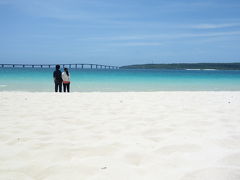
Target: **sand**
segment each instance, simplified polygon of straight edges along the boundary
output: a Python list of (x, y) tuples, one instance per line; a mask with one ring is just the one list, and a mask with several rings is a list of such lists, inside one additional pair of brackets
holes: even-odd
[(54, 93), (6, 92), (0, 92), (0, 180), (135, 180), (240, 180), (240, 92), (151, 92), (81, 93), (60, 94)]

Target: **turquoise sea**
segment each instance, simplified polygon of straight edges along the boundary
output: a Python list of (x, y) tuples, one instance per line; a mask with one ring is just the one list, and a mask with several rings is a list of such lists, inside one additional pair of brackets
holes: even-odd
[[(240, 91), (240, 71), (205, 70), (134, 70), (118, 69), (114, 70), (106, 69), (70, 69), (71, 77), (71, 91), (78, 92), (104, 92), (143, 91)], [(0, 91), (22, 91), (45, 92), (51, 92), (54, 90), (54, 86), (52, 74), (55, 69), (49, 68), (0, 68)]]

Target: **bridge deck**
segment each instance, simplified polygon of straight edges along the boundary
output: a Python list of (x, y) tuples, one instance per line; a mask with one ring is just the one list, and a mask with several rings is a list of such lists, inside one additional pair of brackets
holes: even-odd
[[(119, 67), (117, 66), (113, 66), (97, 64), (86, 64), (80, 63), (82, 64), (76, 63), (78, 64), (59, 64), (62, 68), (66, 67), (71, 68), (87, 68), (94, 69), (92, 68), (99, 69), (119, 69)], [(25, 68), (29, 67), (34, 68), (53, 68), (57, 65), (55, 64), (0, 64), (1, 69), (2, 68), (6, 67), (10, 67), (14, 68), (16, 67), (21, 68)]]

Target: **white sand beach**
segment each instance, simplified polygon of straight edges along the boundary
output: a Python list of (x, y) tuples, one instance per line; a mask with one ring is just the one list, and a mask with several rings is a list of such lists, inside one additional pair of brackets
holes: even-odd
[(160, 180), (240, 180), (240, 92), (132, 92), (72, 93), (68, 94), (48, 93), (13, 92), (0, 92), (0, 180)]

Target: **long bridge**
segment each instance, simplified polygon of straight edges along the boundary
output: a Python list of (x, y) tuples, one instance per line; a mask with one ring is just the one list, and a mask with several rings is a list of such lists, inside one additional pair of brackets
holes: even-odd
[[(74, 64), (58, 64), (63, 68), (67, 67), (70, 68), (78, 68), (85, 69), (83, 68), (94, 69), (119, 69), (119, 67), (117, 66), (113, 66), (97, 64), (92, 64), (76, 63)], [(0, 68), (10, 67), (11, 68), (42, 68), (55, 68), (56, 64), (0, 64)]]

